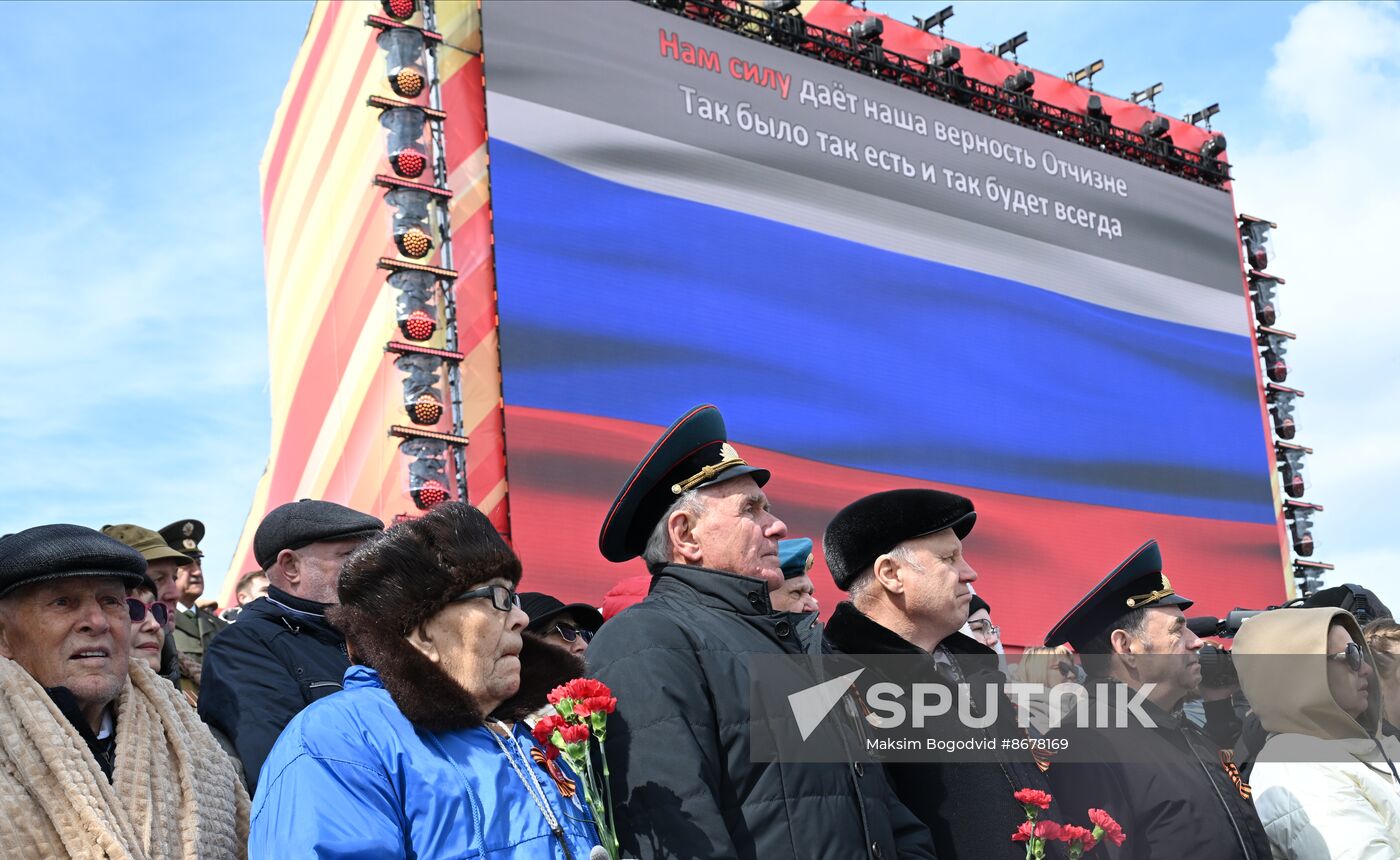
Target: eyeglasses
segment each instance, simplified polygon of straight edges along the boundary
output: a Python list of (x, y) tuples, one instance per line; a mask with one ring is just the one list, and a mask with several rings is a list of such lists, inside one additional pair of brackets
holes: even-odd
[(1364, 661), (1364, 654), (1360, 645), (1354, 642), (1349, 642), (1344, 651), (1326, 656), (1329, 661), (1340, 662), (1344, 661), (1353, 672), (1360, 672)]
[(1075, 677), (1077, 673), (1074, 666), (1068, 662), (1062, 661), (1057, 664), (1057, 668), (1062, 677), (1067, 678)]
[(126, 597), (130, 620), (134, 623), (145, 621), (148, 611), (159, 626), (165, 627), (169, 620), (169, 608), (165, 603), (157, 602), (148, 604), (135, 597)]
[(473, 599), (489, 597), (494, 608), (503, 612), (508, 612), (513, 608), (520, 606), (520, 600), (513, 587), (501, 585), (491, 585), (464, 592), (448, 602), (459, 602)]
[(578, 628), (566, 623), (561, 622), (555, 625), (549, 632), (553, 632), (557, 631), (562, 638), (567, 642), (573, 643), (577, 638), (581, 637), (585, 643), (590, 643), (594, 635), (594, 632), (586, 629)]

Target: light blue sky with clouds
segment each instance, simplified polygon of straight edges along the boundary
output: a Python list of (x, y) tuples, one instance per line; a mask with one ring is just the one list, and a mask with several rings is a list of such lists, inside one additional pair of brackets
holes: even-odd
[[(216, 594), (269, 451), (269, 419), (258, 161), (311, 10), (308, 1), (16, 4), (8, 9), (9, 47), (0, 60), (8, 90), (2, 130), (12, 150), (0, 163), (0, 254), (7, 263), (0, 279), (0, 381), (0, 533), (51, 521), (160, 525), (190, 515), (207, 522), (209, 594)], [(1276, 273), (1286, 277), (1279, 326), (1298, 332), (1289, 382), (1308, 391), (1299, 411), (1300, 441), (1317, 449), (1307, 468), (1309, 499), (1323, 503), (1316, 558), (1339, 564), (1333, 581), (1361, 581), (1400, 602), (1393, 490), (1400, 476), (1400, 340), (1394, 333), (1393, 219), (1400, 189), (1392, 145), (1400, 136), (1400, 14), (1395, 3), (958, 3), (947, 35), (980, 46), (1029, 31), (1020, 61), (1058, 75), (1104, 58), (1097, 89), (1120, 96), (1162, 80), (1158, 109), (1177, 116), (1219, 101), (1215, 127), (1230, 138), (1238, 208), (1279, 222)], [(868, 7), (901, 18), (930, 14), (946, 3), (874, 1)]]

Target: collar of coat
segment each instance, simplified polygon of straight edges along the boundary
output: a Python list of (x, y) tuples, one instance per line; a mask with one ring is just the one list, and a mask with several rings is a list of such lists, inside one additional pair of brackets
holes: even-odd
[[(825, 629), (826, 638), (839, 650), (848, 654), (929, 654), (927, 652), (862, 613), (848, 600), (837, 605)], [(960, 632), (954, 632), (938, 644), (953, 655), (995, 656), (995, 652)]]
[(773, 613), (766, 581), (720, 570), (688, 565), (670, 564), (657, 569), (651, 595), (673, 593), (688, 601), (746, 615), (766, 615)]
[(585, 673), (584, 662), (569, 651), (532, 632), (523, 631), (520, 689), (490, 715), (485, 715), (473, 695), (393, 629), (378, 614), (342, 605), (332, 610), (332, 618), (350, 644), (354, 662), (375, 668), (383, 685), (403, 715), (417, 727), (430, 731), (453, 731), (482, 725), (488, 716), (513, 723), (546, 705), (548, 693), (554, 688)]

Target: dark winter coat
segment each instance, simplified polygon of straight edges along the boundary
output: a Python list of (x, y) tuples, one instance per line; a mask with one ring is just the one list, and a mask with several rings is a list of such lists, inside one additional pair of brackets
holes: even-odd
[(341, 690), (344, 673), (350, 665), (343, 636), (324, 619), (325, 605), (297, 598), (273, 587), (266, 596), (249, 603), (236, 624), (228, 626), (213, 639), (204, 658), (202, 686), (198, 707), (202, 720), (224, 733), (234, 746), (248, 778), (250, 795), (255, 791), (260, 769), (278, 736), (295, 715), (312, 702)]
[[(1018, 860), (1026, 855), (1024, 843), (1012, 843), (1010, 836), (1025, 818), (1024, 810), (1012, 795), (1022, 787), (1049, 791), (1048, 783), (1028, 752), (1017, 755), (997, 753), (998, 761), (887, 762), (884, 766), (898, 795), (911, 812), (930, 828), (939, 860), (962, 858)], [(927, 680), (956, 684), (946, 668), (937, 664), (934, 656), (863, 614), (848, 602), (838, 604), (824, 632), (831, 650), (848, 655), (914, 655), (928, 661)], [(940, 643), (959, 663), (972, 697), (971, 713), (979, 715), (987, 713), (986, 684), (1004, 684), (1004, 676), (995, 670), (996, 652), (957, 632)], [(934, 730), (940, 737), (1000, 738), (1024, 737), (1025, 731), (1017, 726), (1010, 699), (998, 703), (996, 724), (985, 729), (970, 729), (956, 723), (956, 719), (941, 721)], [(867, 671), (857, 682), (862, 688), (881, 680)], [(1044, 817), (1063, 822), (1055, 806)]]
[(624, 856), (642, 858), (761, 858), (765, 860), (846, 860), (933, 856), (927, 831), (894, 796), (879, 766), (750, 761), (750, 657), (765, 654), (803, 654), (803, 633), (793, 614), (772, 612), (766, 586), (760, 580), (702, 568), (674, 564), (660, 569), (648, 597), (603, 625), (586, 654), (591, 674), (610, 686), (619, 703), (609, 721), (607, 743), (613, 797)]
[[(1094, 850), (1109, 860), (1154, 860), (1174, 857), (1219, 860), (1270, 860), (1270, 845), (1252, 802), (1241, 795), (1249, 789), (1235, 783), (1215, 744), (1189, 720), (1145, 702), (1140, 705), (1157, 727), (1148, 729), (1126, 714), (1126, 727), (1106, 730), (1069, 728), (1057, 735), (1070, 741), (1065, 756), (1093, 753), (1093, 762), (1055, 761), (1048, 774), (1057, 799), (1068, 809), (1104, 808), (1123, 827), (1128, 839), (1120, 848), (1109, 844)], [(1116, 695), (1101, 704), (1098, 684), (1089, 685), (1090, 714), (1105, 706), (1111, 725), (1117, 725), (1120, 700)]]

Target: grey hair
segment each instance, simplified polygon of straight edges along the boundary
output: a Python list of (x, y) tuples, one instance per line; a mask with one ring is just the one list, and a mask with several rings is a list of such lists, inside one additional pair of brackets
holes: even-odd
[(668, 522), (672, 514), (678, 511), (683, 511), (693, 516), (703, 513), (706, 508), (706, 502), (697, 489), (692, 489), (681, 494), (666, 511), (654, 528), (642, 553), (642, 557), (649, 566), (659, 566), (671, 563), (673, 548), (669, 533)]
[[(873, 592), (875, 584), (874, 563), (863, 570), (848, 584), (847, 591), (853, 602), (859, 604), (874, 596)], [(881, 555), (888, 555), (903, 565), (921, 573), (925, 571), (918, 559), (915, 551), (906, 543), (901, 543)]]

